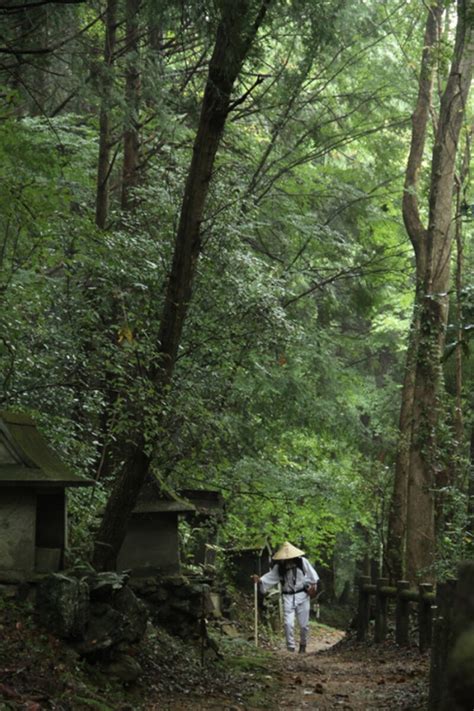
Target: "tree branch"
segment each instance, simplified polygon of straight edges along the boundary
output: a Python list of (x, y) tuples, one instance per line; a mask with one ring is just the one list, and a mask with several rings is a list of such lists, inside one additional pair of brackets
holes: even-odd
[(419, 174), (423, 158), (428, 120), (430, 115), (435, 71), (434, 50), (439, 38), (441, 20), (443, 9), (443, 0), (438, 0), (435, 6), (428, 8), (428, 13), (424, 38), (424, 47), (422, 57), (417, 103), (412, 118), (412, 133), (410, 150), (405, 177), (404, 192), (402, 206), (404, 223), (416, 253), (419, 253), (421, 242), (425, 233), (425, 229), (420, 216), (417, 192), (419, 180)]
[(85, 2), (85, 0), (35, 0), (31, 2), (16, 4), (4, 3), (0, 4), (0, 13), (9, 14), (13, 14), (30, 10), (31, 9), (51, 4), (81, 4)]

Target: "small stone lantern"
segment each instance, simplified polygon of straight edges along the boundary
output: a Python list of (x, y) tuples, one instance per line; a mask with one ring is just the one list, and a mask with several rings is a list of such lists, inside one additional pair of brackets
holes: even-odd
[(50, 447), (30, 417), (24, 414), (0, 411), (0, 581), (15, 582), (28, 579), (36, 573), (58, 571), (64, 567), (64, 553), (67, 546), (67, 520), (66, 487), (94, 485), (92, 480), (82, 478), (69, 469)]

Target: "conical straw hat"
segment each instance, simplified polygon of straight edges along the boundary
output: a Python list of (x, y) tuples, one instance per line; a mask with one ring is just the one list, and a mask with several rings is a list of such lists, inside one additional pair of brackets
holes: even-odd
[(301, 550), (292, 545), (290, 542), (286, 541), (277, 551), (273, 556), (273, 560), (285, 560), (295, 558), (304, 555), (304, 551)]

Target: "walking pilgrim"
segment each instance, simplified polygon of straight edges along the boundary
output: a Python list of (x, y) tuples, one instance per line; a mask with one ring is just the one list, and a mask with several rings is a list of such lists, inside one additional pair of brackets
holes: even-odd
[(299, 653), (305, 653), (308, 639), (310, 610), (310, 599), (316, 594), (317, 584), (319, 577), (316, 571), (304, 556), (304, 552), (286, 541), (273, 556), (274, 565), (270, 571), (262, 576), (255, 575), (251, 576), (255, 584), (259, 583), (263, 595), (273, 586), (281, 583), (284, 615), (284, 626), (287, 650), (291, 652), (295, 652), (295, 616), (298, 621), (300, 632)]

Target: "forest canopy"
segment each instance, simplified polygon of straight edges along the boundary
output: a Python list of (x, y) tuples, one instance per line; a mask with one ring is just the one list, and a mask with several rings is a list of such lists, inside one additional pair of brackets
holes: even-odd
[[(389, 517), (400, 438), (400, 411), (410, 333), (421, 303), (420, 269), (406, 217), (406, 196), (417, 195), (420, 220), (427, 225), (433, 214), (432, 156), (443, 149), (436, 129), (443, 123), (443, 103), (461, 40), (459, 27), (468, 3), (438, 3), (428, 12), (438, 28), (429, 59), (433, 90), (414, 182), (406, 179), (421, 82), (425, 76), (427, 6), (421, 1), (256, 0), (36, 2), (14, 1), (1, 4), (0, 75), (0, 335), (1, 409), (28, 411), (75, 470), (98, 481), (94, 493), (76, 493), (72, 502), (73, 550), (78, 557), (91, 555), (91, 535), (125, 472), (135, 472), (136, 485), (151, 473), (172, 491), (194, 486), (220, 489), (226, 498), (227, 514), (220, 536), (221, 546), (254, 546), (286, 539), (303, 546), (314, 561), (328, 564), (336, 550), (355, 560), (368, 555), (386, 561)], [(437, 542), (435, 558), (421, 562), (446, 575), (458, 558), (472, 550), (469, 516), (473, 368), (468, 344), (472, 318), (472, 193), (469, 170), (472, 106), (466, 98), (456, 143), (453, 185), (449, 191), (452, 271), (442, 297), (449, 301), (433, 372), (441, 371), (436, 396), (436, 454), (431, 457)], [(105, 539), (113, 525), (110, 504), (100, 533)]]

